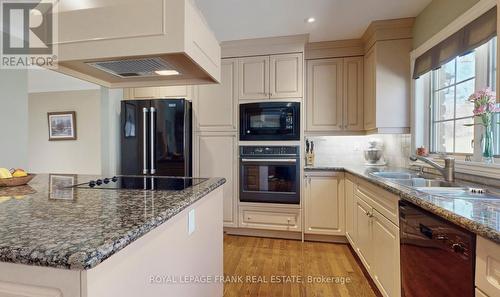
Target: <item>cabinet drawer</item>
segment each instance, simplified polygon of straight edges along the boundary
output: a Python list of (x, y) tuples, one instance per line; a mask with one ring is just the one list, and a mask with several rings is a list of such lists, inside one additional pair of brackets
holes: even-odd
[(274, 230), (296, 231), (300, 231), (301, 221), (299, 209), (269, 209), (254, 207), (240, 207), (240, 227), (251, 228)]
[(398, 205), (399, 197), (396, 195), (388, 192), (384, 190), (377, 186), (363, 180), (359, 179), (355, 191), (356, 195), (362, 198), (374, 208), (379, 212), (390, 220), (397, 226), (399, 226), (398, 209)]
[(476, 265), (475, 286), (478, 288), (488, 296), (500, 296), (500, 245), (494, 242), (478, 236), (476, 246)]

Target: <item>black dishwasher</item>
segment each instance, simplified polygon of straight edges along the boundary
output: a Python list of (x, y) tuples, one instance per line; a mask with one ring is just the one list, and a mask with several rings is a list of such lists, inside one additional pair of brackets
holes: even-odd
[(422, 209), (406, 201), (400, 201), (399, 205), (400, 225), (401, 284), (402, 297), (432, 297), (436, 296), (445, 297), (474, 297), (475, 239), (475, 235), (468, 231)]

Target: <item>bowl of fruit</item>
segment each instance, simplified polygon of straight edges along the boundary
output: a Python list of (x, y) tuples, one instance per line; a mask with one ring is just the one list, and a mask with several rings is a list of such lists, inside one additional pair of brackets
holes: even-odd
[(9, 187), (25, 185), (32, 180), (35, 176), (34, 174), (28, 174), (25, 170), (21, 169), (12, 169), (0, 168), (0, 187)]

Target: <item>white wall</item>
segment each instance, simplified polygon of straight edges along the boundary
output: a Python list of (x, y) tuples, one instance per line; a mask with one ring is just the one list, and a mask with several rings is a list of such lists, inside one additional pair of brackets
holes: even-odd
[(13, 168), (27, 168), (28, 164), (28, 98), (27, 75), (26, 71), (22, 70), (8, 70), (2, 69), (0, 72), (0, 167)]
[(365, 164), (364, 151), (368, 146), (368, 140), (372, 138), (378, 138), (384, 143), (384, 157), (388, 165), (398, 167), (407, 167), (408, 163), (408, 159), (410, 152), (410, 134), (381, 134), (379, 135), (355, 136), (332, 136), (308, 137), (308, 139), (314, 141), (315, 157), (315, 166), (328, 165), (359, 164)]
[(28, 70), (28, 89), (29, 93), (50, 92), (65, 91), (88, 90), (99, 90), (100, 86), (92, 83), (53, 71), (40, 68), (41, 69), (32, 69)]
[[(29, 170), (34, 173), (101, 174), (101, 95), (100, 90), (87, 90), (85, 91), (70, 91), (35, 93), (29, 94)], [(71, 141), (48, 141), (48, 126), (47, 113), (57, 111), (76, 111), (77, 140)]]

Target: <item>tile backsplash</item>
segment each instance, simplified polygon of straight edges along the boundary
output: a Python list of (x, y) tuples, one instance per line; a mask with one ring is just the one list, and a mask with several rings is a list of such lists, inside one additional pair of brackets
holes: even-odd
[(389, 166), (402, 167), (408, 167), (408, 157), (410, 153), (411, 139), (410, 134), (376, 134), (378, 135), (355, 136), (316, 136), (306, 137), (314, 142), (315, 150), (315, 166), (342, 164), (365, 164), (364, 154), (364, 150), (368, 148), (368, 141), (374, 138), (379, 140), (383, 145), (383, 157)]

